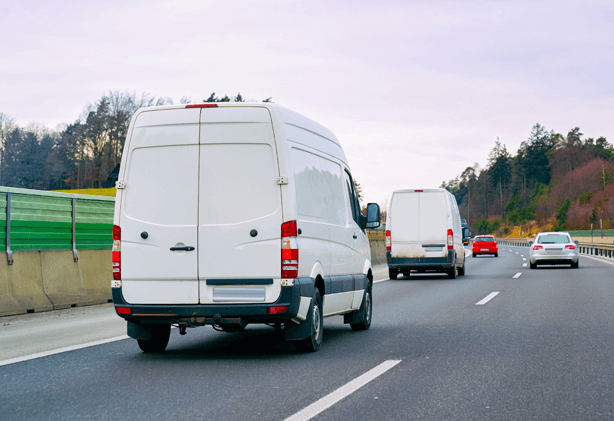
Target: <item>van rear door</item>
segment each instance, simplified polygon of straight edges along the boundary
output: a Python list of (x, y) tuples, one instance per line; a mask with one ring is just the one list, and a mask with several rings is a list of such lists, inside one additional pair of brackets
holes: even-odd
[(199, 113), (199, 109), (146, 110), (138, 115), (126, 149), (127, 153), (124, 164), (125, 173), (121, 175), (126, 182), (126, 186), (121, 195), (120, 225), (122, 230), (122, 292), (127, 302), (137, 304), (198, 304), (197, 254), (195, 250), (187, 251), (186, 247), (196, 248), (197, 244)]
[(198, 245), (200, 296), (200, 303), (239, 302), (274, 302), (280, 294), (281, 255), (281, 228), (282, 220), (281, 189), (277, 182), (279, 176), (277, 150), (271, 116), (266, 107), (220, 107), (202, 109), (200, 124), (200, 161)]
[(422, 192), (406, 192), (394, 193), (392, 208), (393, 229), (391, 233), (392, 244), (391, 249), (391, 255), (396, 258), (435, 257), (447, 256), (447, 223), (448, 207), (443, 192), (438, 191), (434, 192), (426, 191)]

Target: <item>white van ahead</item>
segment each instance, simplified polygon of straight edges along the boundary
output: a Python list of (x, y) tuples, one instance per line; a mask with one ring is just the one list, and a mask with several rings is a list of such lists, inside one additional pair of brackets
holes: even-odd
[(354, 330), (369, 329), (372, 315), (372, 273), (369, 242), (364, 228), (379, 226), (379, 205), (368, 204), (368, 217), (362, 216), (345, 154), (333, 133), (306, 117), (271, 103), (206, 103), (145, 108), (138, 110), (132, 118), (125, 144), (117, 186), (113, 233), (113, 297), (117, 313), (128, 321), (128, 335), (136, 339), (144, 352), (162, 352), (167, 347), (171, 325), (178, 326), (180, 334), (186, 334), (186, 328), (207, 325), (229, 332), (240, 331), (249, 323), (273, 324), (279, 330), (283, 323), (285, 339), (295, 341), (298, 349), (316, 351), (322, 343), (323, 317), (341, 314)]
[(420, 272), (433, 271), (446, 272), (451, 279), (455, 278), (458, 270), (458, 275), (465, 275), (465, 254), (464, 250), (460, 215), (456, 200), (452, 194), (444, 189), (407, 189), (394, 191), (389, 203), (386, 225), (386, 252), (390, 279), (396, 279), (399, 272), (406, 276), (410, 276), (410, 270), (416, 270)]

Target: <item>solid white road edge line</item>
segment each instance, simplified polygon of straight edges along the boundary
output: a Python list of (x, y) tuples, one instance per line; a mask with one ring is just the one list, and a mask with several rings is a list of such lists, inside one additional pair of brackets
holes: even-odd
[(307, 421), (330, 407), (381, 375), (402, 361), (400, 360), (388, 360), (372, 369), (326, 396), (322, 398), (295, 414), (284, 421)]
[(130, 338), (126, 335), (121, 335), (123, 336), (119, 336), (101, 340), (87, 343), (70, 346), (42, 352), (25, 356), (13, 358), (8, 360), (0, 361), (0, 366), (2, 366), (35, 359), (48, 356), (66, 352), (113, 342)]
[(520, 277), (522, 273), (520, 272), (518, 273), (517, 273), (512, 277), (514, 278), (518, 278)]
[(581, 256), (584, 258), (588, 258), (605, 263), (609, 264), (614, 265), (614, 262), (610, 262), (605, 260), (600, 259), (602, 258), (597, 258), (595, 257), (582, 254)]
[(477, 303), (474, 305), (483, 305), (490, 301), (492, 299), (497, 295), (499, 294), (498, 290), (497, 292), (493, 292)]

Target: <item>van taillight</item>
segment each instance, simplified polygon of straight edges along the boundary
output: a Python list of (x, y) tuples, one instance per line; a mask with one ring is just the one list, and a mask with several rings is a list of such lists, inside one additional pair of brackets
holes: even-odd
[(447, 232), (447, 241), (448, 249), (451, 250), (455, 247), (454, 246), (453, 232), (450, 228)]
[(112, 254), (113, 276), (113, 280), (121, 280), (121, 229), (118, 225), (113, 225), (113, 232), (112, 237), (113, 241), (112, 248)]
[(294, 219), (293, 221), (288, 221), (282, 224), (281, 229), (281, 251), (282, 255), (281, 270), (281, 278), (285, 279), (289, 278), (293, 279), (298, 277), (298, 273), (299, 253), (297, 239), (297, 223)]
[(387, 251), (391, 251), (391, 233), (388, 229), (386, 232), (386, 238), (385, 243), (386, 249)]
[(218, 105), (214, 103), (205, 103), (203, 104), (189, 104), (184, 108), (208, 108), (217, 107)]

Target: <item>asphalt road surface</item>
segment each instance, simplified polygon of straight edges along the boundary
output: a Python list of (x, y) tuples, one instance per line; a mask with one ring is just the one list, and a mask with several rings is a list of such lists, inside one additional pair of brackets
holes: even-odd
[(445, 275), (427, 274), (388, 280), (386, 267), (376, 269), (373, 322), (370, 331), (352, 332), (339, 316), (325, 319), (323, 348), (317, 353), (300, 354), (269, 327), (254, 325), (239, 333), (216, 332), (208, 326), (189, 330), (183, 338), (174, 328), (167, 351), (160, 355), (143, 354), (134, 340), (125, 338), (125, 323), (114, 315), (112, 305), (0, 318), (0, 420), (287, 420), (614, 420), (614, 264), (610, 260), (581, 256), (579, 269), (560, 267), (528, 268), (528, 248), (500, 247), (499, 257), (468, 257), (465, 276), (450, 280)]

